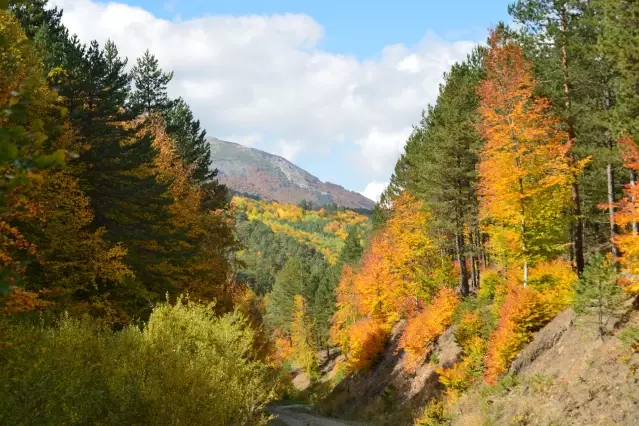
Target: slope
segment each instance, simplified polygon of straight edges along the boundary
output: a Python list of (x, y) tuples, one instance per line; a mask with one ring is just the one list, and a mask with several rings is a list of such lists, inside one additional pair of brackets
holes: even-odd
[(297, 204), (304, 200), (323, 206), (331, 204), (353, 209), (370, 209), (374, 208), (374, 202), (358, 193), (347, 190), (340, 186), (329, 182), (324, 183), (314, 176), (283, 158), (260, 150), (213, 138), (209, 140), (213, 162), (212, 166), (219, 170), (219, 180), (237, 192), (258, 197), (265, 200)]

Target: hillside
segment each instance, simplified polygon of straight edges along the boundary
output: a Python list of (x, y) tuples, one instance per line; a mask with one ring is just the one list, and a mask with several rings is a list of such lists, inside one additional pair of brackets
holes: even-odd
[(213, 162), (212, 166), (219, 170), (219, 180), (233, 190), (242, 193), (255, 196), (265, 200), (296, 204), (304, 200), (320, 205), (335, 204), (342, 207), (361, 209), (370, 209), (374, 208), (374, 202), (358, 193), (347, 190), (340, 186), (329, 182), (324, 183), (314, 176), (283, 158), (260, 150), (213, 138), (209, 140)]
[[(398, 345), (405, 328), (404, 321), (397, 324), (379, 360), (371, 369), (343, 379), (338, 378), (340, 366), (345, 360), (338, 352), (323, 365), (320, 383), (331, 388), (315, 409), (326, 415), (369, 422), (376, 425), (410, 425), (428, 406), (437, 407), (433, 402), (448, 397), (449, 407), (443, 414), (431, 409), (430, 417), (424, 416), (420, 425), (445, 424), (468, 426), (513, 424), (528, 425), (557, 425), (561, 424), (584, 425), (634, 424), (639, 412), (639, 396), (637, 392), (639, 357), (637, 342), (639, 314), (636, 309), (637, 298), (626, 301), (611, 319), (603, 340), (599, 335), (593, 315), (578, 315), (571, 309), (565, 310), (539, 332), (514, 361), (507, 375), (494, 386), (490, 386), (477, 379), (459, 399), (450, 397), (441, 381), (441, 371), (463, 361), (463, 351), (456, 340), (457, 327), (451, 327), (432, 344), (432, 355), (411, 372), (405, 371), (406, 353)], [(321, 392), (322, 385), (316, 385), (314, 392)], [(318, 358), (323, 359), (323, 354), (318, 352)], [(304, 383), (300, 377), (295, 382)]]

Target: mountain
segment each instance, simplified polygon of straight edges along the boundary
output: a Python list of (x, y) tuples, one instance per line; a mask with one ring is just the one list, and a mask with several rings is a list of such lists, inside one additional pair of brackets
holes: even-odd
[(233, 190), (241, 193), (259, 197), (265, 200), (296, 204), (304, 200), (320, 205), (335, 204), (339, 206), (354, 209), (370, 209), (374, 208), (374, 202), (359, 193), (347, 190), (340, 186), (329, 182), (324, 183), (314, 176), (281, 157), (235, 143), (213, 138), (209, 140), (211, 147), (213, 166), (219, 170), (219, 180)]

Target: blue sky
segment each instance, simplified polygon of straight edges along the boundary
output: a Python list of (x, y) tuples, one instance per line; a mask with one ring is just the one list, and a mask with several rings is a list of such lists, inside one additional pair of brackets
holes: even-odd
[(106, 3), (95, 0), (50, 0), (65, 11), (64, 22), (83, 39), (114, 40), (122, 53), (132, 60), (148, 48), (157, 56), (162, 67), (176, 71), (169, 94), (184, 97), (212, 136), (241, 143), (285, 156), (318, 177), (357, 191), (374, 198), (387, 181), (412, 125), (418, 122), (421, 110), (435, 100), (442, 73), (454, 62), (463, 59), (476, 43), (484, 40), (488, 28), (503, 20), (508, 21), (507, 1), (452, 0), (448, 1), (343, 1), (243, 0), (227, 1), (185, 0), (123, 0)]

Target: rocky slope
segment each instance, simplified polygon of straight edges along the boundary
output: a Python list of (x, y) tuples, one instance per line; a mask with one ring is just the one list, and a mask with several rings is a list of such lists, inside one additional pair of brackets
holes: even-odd
[(340, 186), (329, 182), (324, 183), (314, 176), (281, 157), (234, 143), (213, 138), (209, 140), (211, 147), (213, 166), (219, 170), (219, 180), (234, 190), (241, 193), (256, 196), (264, 200), (296, 204), (303, 200), (309, 201), (321, 205), (335, 204), (339, 206), (354, 209), (370, 209), (374, 208), (374, 202), (358, 193), (347, 190)]
[(639, 353), (630, 349), (620, 338), (629, 329), (639, 327), (639, 313), (635, 307), (628, 306), (625, 313), (610, 330), (610, 334), (602, 339), (596, 329), (586, 318), (577, 317), (572, 310), (564, 311), (543, 329), (515, 360), (510, 370), (513, 377), (502, 381), (501, 385), (491, 389), (478, 389), (465, 395), (456, 407), (452, 425), (469, 426), (489, 424), (551, 425), (639, 425)]

